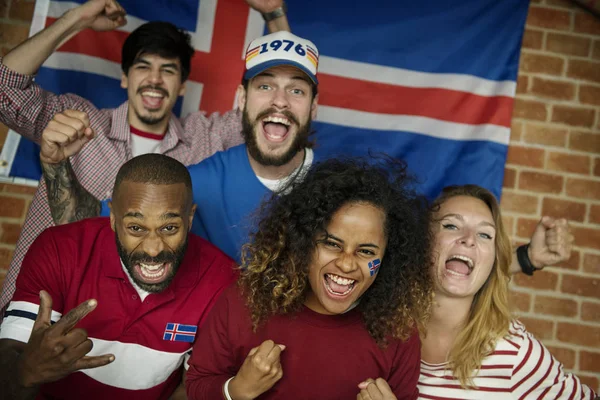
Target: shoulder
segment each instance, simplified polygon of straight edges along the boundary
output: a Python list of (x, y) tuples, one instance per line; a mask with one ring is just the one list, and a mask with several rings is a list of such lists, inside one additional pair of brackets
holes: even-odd
[(208, 176), (221, 176), (224, 172), (224, 171), (236, 166), (242, 165), (245, 160), (246, 154), (246, 147), (244, 143), (224, 151), (217, 152), (199, 163), (187, 167), (193, 180), (201, 174), (203, 179)]
[(86, 241), (95, 241), (100, 236), (112, 233), (112, 230), (110, 226), (110, 219), (106, 217), (99, 217), (97, 218), (89, 218), (72, 223), (50, 227), (43, 231), (38, 238), (39, 241), (50, 241), (56, 239), (58, 244), (67, 243), (71, 241), (81, 242)]

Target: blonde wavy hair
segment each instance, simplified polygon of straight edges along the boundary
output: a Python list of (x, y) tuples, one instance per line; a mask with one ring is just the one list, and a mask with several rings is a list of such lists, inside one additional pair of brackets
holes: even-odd
[(433, 211), (436, 212), (442, 204), (451, 198), (458, 196), (469, 196), (483, 201), (489, 207), (496, 228), (495, 247), (495, 260), (488, 279), (474, 297), (468, 318), (462, 330), (457, 337), (449, 353), (448, 362), (453, 374), (460, 382), (463, 387), (474, 387), (472, 377), (481, 367), (483, 359), (493, 351), (498, 340), (507, 335), (511, 317), (508, 296), (510, 276), (509, 269), (512, 259), (512, 250), (510, 241), (502, 222), (501, 214), (497, 199), (490, 191), (476, 185), (447, 186), (433, 204)]

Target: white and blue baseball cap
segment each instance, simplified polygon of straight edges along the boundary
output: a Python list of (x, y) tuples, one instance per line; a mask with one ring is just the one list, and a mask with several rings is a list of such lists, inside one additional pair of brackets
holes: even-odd
[(275, 33), (269, 34), (258, 38), (252, 41), (249, 45), (246, 52), (245, 61), (246, 69), (244, 75), (244, 80), (249, 80), (268, 69), (276, 66), (285, 65), (294, 66), (302, 71), (316, 84), (318, 84), (317, 76), (318, 63), (319, 55), (317, 47), (311, 41), (304, 39), (286, 31), (280, 31)]

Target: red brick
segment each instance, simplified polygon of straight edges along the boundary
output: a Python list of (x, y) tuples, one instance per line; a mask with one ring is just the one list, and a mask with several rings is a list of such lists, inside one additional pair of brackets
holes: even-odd
[(18, 239), (21, 229), (21, 225), (17, 224), (7, 223), (2, 223), (0, 226), (0, 242), (7, 244), (15, 245)]
[(557, 268), (561, 269), (579, 270), (580, 260), (580, 255), (579, 251), (573, 250), (571, 252), (570, 258), (566, 261), (563, 262), (559, 264), (557, 264)]
[(575, 14), (575, 22), (574, 31), (581, 33), (589, 33), (595, 35), (600, 35), (600, 22), (598, 18), (588, 13), (581, 13), (579, 12)]
[(504, 171), (504, 174), (503, 187), (509, 188), (513, 188), (515, 187), (516, 177), (516, 172), (514, 169), (506, 167)]
[(24, 194), (28, 194), (32, 196), (34, 195), (37, 189), (37, 187), (28, 186), (24, 185), (8, 184), (7, 183), (5, 191), (11, 193)]
[(2, 204), (2, 207), (0, 207), (0, 217), (17, 218), (21, 218), (25, 210), (25, 203), (26, 203), (24, 199), (12, 197), (4, 195), (0, 195), (0, 204)]
[(577, 198), (584, 198), (589, 199), (596, 200), (600, 199), (600, 181), (594, 181), (585, 179), (581, 179), (569, 178), (566, 184), (566, 192), (569, 196)]
[(541, 73), (559, 76), (562, 75), (564, 67), (564, 60), (558, 57), (538, 54), (531, 54), (524, 51), (521, 53), (520, 64), (520, 70), (524, 72)]
[(567, 55), (571, 55), (585, 57), (589, 56), (592, 40), (589, 38), (567, 34), (549, 32), (546, 38), (546, 50)]
[(572, 83), (534, 77), (532, 80), (532, 84), (529, 92), (538, 96), (552, 99), (563, 100), (570, 100), (575, 98), (576, 86)]
[[(576, 227), (571, 227), (571, 230), (575, 238), (574, 244), (577, 246), (595, 249), (600, 249), (600, 228)], [(598, 287), (598, 294), (600, 297), (600, 287)]]
[(563, 299), (546, 296), (537, 295), (534, 304), (534, 312), (537, 313), (568, 317), (574, 317), (577, 315), (578, 305), (576, 301), (569, 299)]
[(569, 323), (563, 323), (559, 322), (557, 330), (557, 338), (563, 342), (576, 344), (584, 346), (595, 347), (600, 347), (600, 327), (595, 327)]
[(530, 143), (552, 146), (558, 146), (563, 147), (566, 145), (567, 135), (567, 130), (543, 125), (533, 124), (527, 123), (525, 126), (525, 133), (523, 137), (525, 142)]
[(584, 255), (583, 264), (583, 271), (591, 273), (600, 274), (600, 255), (599, 255), (587, 253)]
[(522, 287), (535, 289), (542, 290), (554, 290), (557, 288), (558, 276), (557, 274), (546, 269), (541, 271), (537, 271), (534, 276), (529, 276), (521, 273), (513, 276), (513, 281), (517, 286)]
[(558, 218), (565, 218), (571, 221), (584, 222), (586, 211), (586, 204), (577, 202), (547, 197), (543, 199), (542, 208), (542, 215), (546, 215)]
[(569, 148), (575, 150), (584, 151), (593, 153), (600, 154), (600, 134), (596, 134), (592, 133), (577, 131), (571, 131), (569, 138)]
[(574, 350), (566, 348), (553, 346), (546, 346), (550, 352), (557, 360), (561, 362), (566, 369), (570, 369), (574, 368), (575, 364), (576, 353)]
[(595, 40), (594, 42), (592, 54), (592, 58), (596, 59), (600, 59), (600, 40)]
[(559, 175), (536, 172), (522, 171), (520, 174), (518, 188), (538, 192), (553, 193), (557, 194), (562, 192), (563, 182), (563, 177)]
[(552, 29), (561, 30), (570, 30), (571, 24), (571, 13), (567, 11), (534, 6), (530, 6), (526, 23), (528, 26), (532, 26)]
[(513, 231), (514, 221), (515, 220), (514, 217), (506, 215), (503, 215), (502, 218), (503, 224), (506, 231), (509, 236), (511, 236)]
[(516, 93), (518, 94), (522, 94), (527, 93), (528, 88), (529, 80), (528, 76), (523, 75), (519, 75), (517, 81)]
[(558, 171), (582, 174), (589, 175), (591, 166), (591, 156), (554, 152), (550, 152), (547, 164), (547, 169)]
[(9, 18), (29, 22), (33, 19), (32, 18), (35, 6), (35, 2), (31, 1), (18, 0), (16, 1), (13, 0), (11, 6), (9, 14)]
[(509, 304), (511, 305), (511, 309), (516, 311), (525, 312), (529, 312), (531, 305), (531, 295), (527, 293), (517, 292), (511, 290), (509, 293)]
[(8, 269), (13, 253), (11, 249), (5, 248), (0, 248), (0, 269)]
[(600, 158), (595, 158), (594, 164), (593, 175), (598, 176), (600, 176)]
[(600, 352), (590, 352), (581, 350), (579, 356), (580, 356), (579, 361), (579, 369), (581, 370), (593, 372), (600, 372)]
[(513, 120), (511, 123), (510, 141), (513, 142), (517, 142), (521, 140), (523, 125), (523, 123)]
[(530, 120), (546, 121), (547, 117), (547, 105), (542, 102), (515, 98), (513, 113), (513, 118), (522, 118)]
[(514, 192), (503, 191), (501, 199), (501, 207), (503, 211), (511, 211), (526, 214), (536, 214), (538, 206), (538, 198), (534, 196), (514, 193)]
[(522, 48), (528, 48), (537, 50), (542, 49), (543, 37), (543, 31), (536, 30), (532, 29), (525, 29), (522, 44)]
[(600, 105), (600, 86), (594, 86), (581, 84), (579, 88), (579, 95), (578, 97), (580, 102), (584, 104)]
[(528, 331), (534, 335), (537, 339), (544, 340), (548, 340), (553, 339), (554, 323), (553, 321), (544, 320), (535, 318), (525, 317), (519, 317), (519, 321), (523, 323)]
[(517, 222), (517, 233), (516, 231), (517, 236), (522, 238), (529, 239), (533, 233), (540, 219), (523, 218), (519, 218)]
[(10, 45), (14, 46), (21, 43), (28, 38), (29, 30), (29, 26), (24, 24), (14, 24), (10, 23), (0, 22), (0, 42), (6, 45)]
[(571, 9), (575, 9), (576, 5), (569, 0), (546, 0), (545, 3), (547, 5), (556, 6)]
[(508, 150), (507, 159), (506, 163), (508, 164), (534, 167), (541, 168), (544, 166), (544, 162), (545, 152), (543, 149), (535, 148), (531, 148), (514, 145), (510, 145)]
[(590, 321), (597, 322), (600, 318), (600, 303), (584, 302), (583, 301), (581, 309), (581, 319), (585, 321)]
[(600, 83), (600, 62), (589, 61), (583, 60), (575, 60), (571, 59), (568, 64), (567, 71), (567, 76), (574, 78), (585, 80), (593, 82)]
[(595, 110), (592, 108), (587, 108), (574, 106), (554, 105), (552, 108), (552, 116), (551, 121), (554, 122), (561, 123), (573, 126), (593, 127), (595, 119)]
[(580, 372), (577, 375), (581, 382), (591, 388), (596, 388), (594, 389), (596, 393), (600, 393), (600, 381), (597, 377), (588, 375), (585, 375)]

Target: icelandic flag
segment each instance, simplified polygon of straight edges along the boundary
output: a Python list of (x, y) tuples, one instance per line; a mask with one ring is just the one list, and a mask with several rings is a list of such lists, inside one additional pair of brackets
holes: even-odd
[[(320, 51), (318, 116), (315, 122), (317, 149), (323, 157), (341, 154), (358, 155), (381, 152), (405, 159), (420, 183), (421, 190), (432, 198), (446, 185), (471, 183), (480, 184), (500, 196), (509, 137), (521, 43), (528, 7), (528, 0), (466, 0), (459, 2), (436, 0), (405, 2), (382, 0), (367, 4), (337, 0), (310, 1), (288, 0), (288, 15), (293, 32), (314, 42)], [(36, 78), (45, 89), (61, 93), (73, 92), (88, 98), (99, 107), (115, 107), (126, 99), (126, 92), (119, 87), (121, 45), (127, 34), (144, 22), (157, 19), (170, 21), (191, 32), (196, 52), (185, 96), (177, 105), (176, 112), (183, 114), (196, 110), (224, 112), (233, 106), (235, 90), (243, 74), (243, 59), (248, 43), (266, 30), (259, 13), (250, 10), (243, 0), (157, 0), (150, 2), (123, 0), (122, 4), (128, 13), (128, 24), (117, 31), (99, 33), (87, 30), (74, 37), (50, 57)], [(9, 162), (4, 174), (36, 179), (40, 176), (35, 147), (12, 133), (2, 156)], [(37, 0), (32, 34), (48, 24), (78, 3), (63, 1)]]
[(173, 341), (186, 342), (193, 343), (197, 330), (197, 325), (188, 325), (176, 323), (167, 323), (163, 336), (163, 340), (169, 341)]
[(368, 264), (368, 267), (370, 272), (370, 276), (371, 276), (375, 275), (378, 271), (380, 267), (381, 263), (380, 259), (376, 259), (372, 261), (371, 260)]

